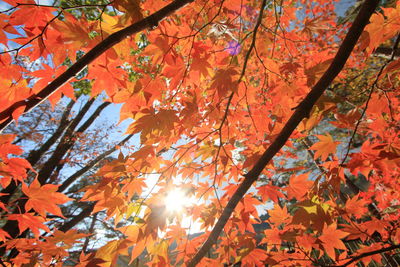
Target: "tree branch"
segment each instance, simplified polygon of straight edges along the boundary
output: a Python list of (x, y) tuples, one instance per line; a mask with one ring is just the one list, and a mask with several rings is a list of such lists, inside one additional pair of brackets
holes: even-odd
[(74, 182), (93, 167), (97, 164), (102, 160), (115, 151), (116, 151), (118, 146), (123, 146), (133, 135), (134, 134), (129, 134), (126, 138), (122, 140), (116, 145), (110, 149), (104, 152), (94, 159), (87, 163), (84, 167), (77, 171), (66, 179), (60, 186), (58, 189), (58, 192), (62, 192), (66, 189)]
[(86, 103), (69, 125), (66, 129), (65, 132), (50, 158), (43, 165), (38, 173), (38, 180), (43, 186), (50, 177), (60, 160), (65, 156), (68, 151), (75, 143), (74, 138), (76, 134), (75, 130), (78, 125), (82, 121), (84, 117), (87, 113), (94, 102), (93, 98)]
[(84, 208), (83, 208), (81, 212), (75, 216), (69, 221), (58, 227), (58, 231), (59, 230), (63, 232), (67, 232), (69, 230), (85, 218), (89, 216), (92, 212), (94, 208), (95, 204), (96, 203), (90, 203)]
[(0, 132), (13, 121), (12, 114), (17, 108), (25, 106), (24, 113), (28, 112), (39, 104), (56, 91), (60, 87), (76, 75), (86, 66), (92, 62), (107, 50), (120, 42), (128, 36), (148, 28), (153, 28), (157, 26), (160, 21), (187, 4), (194, 0), (176, 0), (149, 16), (123, 29), (112, 34), (106, 38), (87, 53), (63, 73), (55, 79), (38, 93), (24, 100), (15, 103), (0, 113)]
[(331, 267), (344, 267), (348, 266), (352, 263), (356, 261), (365, 257), (371, 256), (377, 254), (394, 250), (400, 248), (400, 245), (392, 245), (392, 246), (385, 248), (368, 252), (362, 253), (359, 255), (352, 258), (352, 259), (341, 265), (335, 265)]
[(238, 203), (243, 197), (247, 191), (258, 178), (265, 167), (275, 155), (284, 145), (292, 133), (301, 121), (308, 116), (313, 106), (329, 85), (339, 73), (341, 71), (354, 48), (362, 32), (379, 3), (379, 0), (366, 0), (345, 38), (337, 53), (328, 69), (296, 109), (275, 140), (268, 148), (250, 171), (244, 175), (245, 178), (229, 201), (223, 212), (209, 236), (205, 242), (192, 259), (186, 266), (191, 267), (196, 266), (209, 250), (213, 244), (215, 244), (219, 236), (225, 225)]

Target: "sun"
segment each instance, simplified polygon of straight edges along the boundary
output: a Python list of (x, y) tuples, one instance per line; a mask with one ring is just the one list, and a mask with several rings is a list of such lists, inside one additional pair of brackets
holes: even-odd
[(199, 200), (195, 198), (195, 196), (190, 193), (190, 190), (188, 190), (177, 188), (175, 188), (168, 191), (164, 197), (164, 202), (168, 216), (173, 216), (174, 220), (173, 223), (171, 220), (171, 223), (179, 225), (183, 228), (187, 230), (189, 234), (197, 233), (201, 231), (201, 227), (202, 225), (198, 219), (193, 220), (191, 209), (195, 206), (199, 204)]
[(184, 209), (192, 204), (192, 199), (188, 197), (184, 191), (179, 189), (175, 189), (168, 192), (165, 198), (165, 203), (167, 211), (171, 212), (172, 213), (180, 213), (184, 211)]

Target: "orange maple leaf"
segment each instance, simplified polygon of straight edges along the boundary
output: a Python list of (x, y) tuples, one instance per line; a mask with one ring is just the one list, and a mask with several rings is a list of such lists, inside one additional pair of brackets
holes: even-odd
[(263, 266), (263, 262), (267, 259), (267, 251), (262, 249), (256, 248), (252, 250), (249, 253), (241, 259), (241, 261), (243, 264), (243, 266)]
[(63, 194), (57, 192), (58, 186), (56, 185), (48, 184), (41, 186), (39, 182), (36, 178), (30, 185), (29, 188), (24, 182), (22, 185), (22, 190), (25, 195), (29, 198), (25, 205), (25, 208), (28, 212), (31, 208), (44, 217), (46, 216), (46, 211), (53, 214), (64, 218), (60, 209), (57, 205), (59, 204), (63, 204), (71, 200), (73, 200)]
[(0, 230), (0, 240), (1, 242), (5, 242), (7, 238), (11, 238), (11, 236), (5, 231), (1, 229)]
[(8, 219), (10, 220), (14, 220), (18, 221), (18, 226), (21, 234), (24, 231), (29, 228), (34, 234), (34, 235), (38, 237), (40, 233), (39, 229), (49, 232), (50, 230), (47, 226), (43, 224), (45, 221), (44, 217), (39, 216), (35, 216), (34, 213), (26, 213), (22, 214), (13, 214), (7, 215)]
[(318, 239), (321, 241), (327, 255), (333, 259), (335, 259), (336, 255), (335, 254), (335, 248), (338, 249), (347, 250), (346, 245), (345, 247), (344, 243), (340, 240), (348, 236), (348, 233), (342, 231), (337, 229), (337, 227), (336, 223), (331, 224), (331, 225), (324, 227), (322, 234)]
[(274, 207), (272, 210), (268, 210), (268, 214), (270, 215), (269, 221), (277, 226), (283, 223), (287, 223), (290, 222), (291, 218), (291, 215), (288, 213), (287, 208), (286, 206), (282, 208), (278, 205), (274, 205)]
[(296, 237), (296, 241), (298, 246), (303, 250), (308, 253), (311, 252), (312, 248), (315, 248), (316, 238), (309, 234), (303, 234), (301, 235)]
[(309, 148), (312, 150), (316, 150), (314, 156), (315, 159), (321, 157), (321, 160), (325, 161), (328, 157), (331, 154), (335, 154), (336, 152), (336, 148), (339, 143), (339, 142), (333, 140), (332, 136), (328, 134), (326, 135), (317, 135), (318, 139), (319, 137), (320, 142), (316, 143)]
[(269, 199), (276, 203), (278, 202), (278, 198), (283, 198), (285, 197), (283, 193), (279, 191), (280, 188), (276, 186), (270, 185), (265, 185), (257, 188), (258, 192), (258, 196), (259, 194), (264, 202), (265, 202)]
[(267, 247), (270, 248), (278, 246), (280, 246), (282, 242), (282, 235), (281, 237), (282, 231), (277, 228), (271, 228), (273, 229), (268, 229), (264, 230), (264, 233), (265, 237), (261, 240), (260, 244), (267, 244)]
[(217, 90), (219, 98), (221, 98), (225, 96), (229, 91), (233, 92), (237, 92), (238, 84), (236, 80), (237, 72), (236, 70), (232, 68), (227, 68), (229, 69), (222, 69), (217, 71), (213, 79), (213, 82), (211, 86), (212, 88)]
[(107, 262), (102, 259), (98, 258), (95, 257), (95, 253), (86, 254), (86, 256), (82, 251), (79, 258), (79, 263), (75, 266), (78, 267), (82, 267), (93, 266), (93, 267), (102, 266), (100, 265), (104, 263)]
[(308, 173), (305, 174), (297, 175), (292, 176), (289, 180), (289, 185), (287, 189), (288, 199), (296, 198), (297, 200), (301, 200), (311, 188), (312, 187), (314, 182), (308, 180)]
[(153, 109), (147, 110), (147, 109), (142, 111), (142, 113), (138, 115), (135, 122), (130, 125), (127, 132), (131, 133), (135, 133), (142, 132), (140, 137), (142, 143), (146, 143), (147, 140), (155, 136), (160, 136), (167, 137), (171, 135), (175, 128), (175, 124), (180, 121), (174, 110), (170, 110), (162, 109), (157, 112)]
[(352, 198), (346, 201), (345, 211), (350, 215), (354, 215), (356, 219), (361, 219), (362, 216), (366, 215), (368, 210), (366, 206), (367, 205), (367, 201), (364, 199), (360, 199), (358, 195), (357, 195)]
[(72, 247), (75, 243), (79, 243), (80, 242), (76, 240), (92, 235), (90, 234), (79, 233), (76, 229), (72, 229), (66, 232), (65, 233), (57, 229), (56, 229), (51, 237), (46, 237), (46, 240), (51, 243), (56, 244), (62, 242), (64, 247), (68, 248)]

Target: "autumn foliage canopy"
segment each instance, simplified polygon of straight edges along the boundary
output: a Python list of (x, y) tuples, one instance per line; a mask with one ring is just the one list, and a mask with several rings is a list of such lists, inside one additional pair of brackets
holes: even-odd
[[(119, 120), (133, 119), (125, 134), (137, 135), (137, 150), (129, 153), (121, 148), (118, 155), (101, 166), (82, 190), (82, 198), (73, 198), (63, 193), (57, 180), (41, 176), (22, 155), (24, 148), (14, 144), (14, 134), (0, 135), (0, 185), (4, 189), (14, 184), (20, 192), (0, 203), (1, 266), (61, 266), (67, 259), (77, 266), (115, 266), (121, 258), (151, 266), (216, 266), (239, 264), (250, 266), (354, 266), (358, 263), (395, 266), (400, 242), (399, 218), (400, 192), (400, 93), (398, 48), (400, 27), (400, 2), (365, 0), (339, 20), (335, 7), (339, 1), (271, 0), (174, 0), (55, 1), (48, 4), (31, 0), (3, 0), (0, 16), (0, 122), (2, 130), (28, 112), (36, 112), (35, 106), (47, 100), (54, 106), (63, 98), (77, 98), (79, 84), (87, 83), (90, 97), (122, 105)], [(66, 220), (60, 206), (88, 202), (94, 205), (91, 213), (105, 212), (107, 219), (123, 237), (105, 242), (73, 259), (69, 252), (77, 249), (84, 238), (99, 238), (97, 234), (80, 232), (78, 228), (66, 229), (51, 222), (57, 218)], [(169, 192), (183, 192), (181, 200), (188, 203), (175, 211), (166, 200)]]

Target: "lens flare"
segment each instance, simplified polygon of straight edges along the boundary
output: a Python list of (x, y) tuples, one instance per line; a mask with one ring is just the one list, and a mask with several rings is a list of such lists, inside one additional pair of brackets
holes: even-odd
[(168, 193), (165, 199), (165, 203), (167, 211), (172, 212), (183, 212), (184, 208), (190, 205), (192, 201), (191, 200), (182, 190), (178, 189), (174, 189)]

